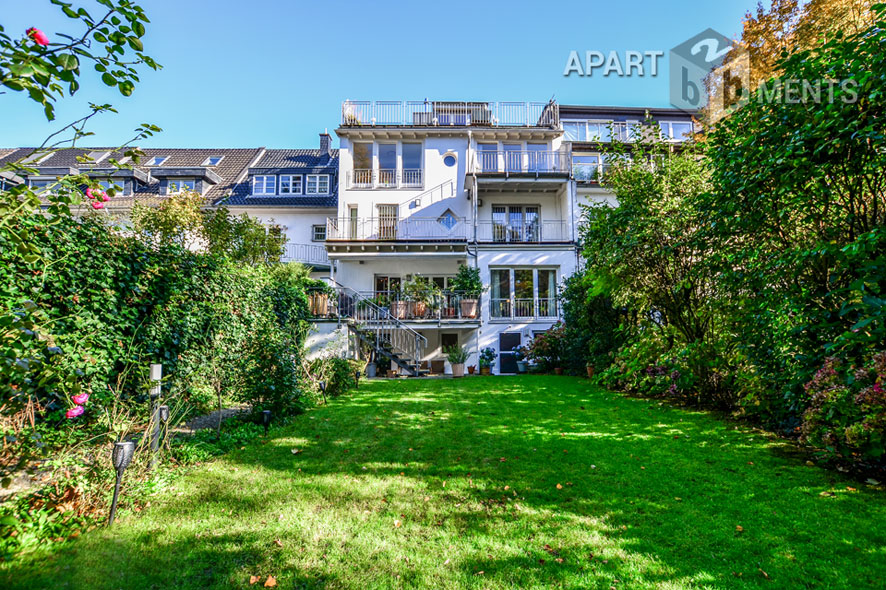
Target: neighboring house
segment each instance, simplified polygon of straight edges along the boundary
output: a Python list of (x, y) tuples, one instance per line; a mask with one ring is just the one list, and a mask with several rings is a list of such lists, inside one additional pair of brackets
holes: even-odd
[(215, 201), (215, 205), (224, 205), (234, 213), (246, 212), (268, 223), (276, 223), (282, 227), (288, 239), (282, 260), (300, 262), (311, 266), (317, 275), (329, 276), (330, 265), (325, 246), (327, 219), (336, 215), (338, 187), (338, 150), (332, 149), (330, 135), (324, 132), (320, 137), (320, 149), (267, 149), (250, 165), (245, 177), (230, 194)]
[[(675, 149), (694, 131), (693, 115), (680, 110), (557, 105), (553, 103), (425, 102), (344, 102), (339, 129), (340, 150), (333, 149), (330, 134), (320, 134), (320, 149), (143, 149), (144, 159), (131, 169), (113, 170), (107, 160), (123, 156), (99, 147), (42, 154), (30, 148), (0, 150), (0, 163), (24, 158), (38, 173), (25, 177), (7, 175), (0, 182), (45, 186), (58, 176), (80, 171), (123, 188), (106, 209), (125, 217), (135, 202), (156, 203), (185, 189), (203, 194), (208, 208), (222, 206), (282, 226), (288, 239), (283, 259), (311, 266), (315, 277), (328, 278), (336, 294), (312, 299), (313, 312), (321, 316), (312, 343), (331, 343), (354, 350), (358, 344), (392, 360), (406, 374), (448, 370), (444, 350), (455, 344), (471, 351), (467, 364), (476, 366), (481, 349), (495, 349), (494, 373), (516, 372), (514, 350), (561, 320), (558, 290), (580, 263), (577, 241), (583, 204), (618, 203), (599, 183), (607, 167), (601, 148), (615, 138), (631, 144), (635, 131), (650, 115)], [(477, 298), (454, 290), (452, 280), (462, 265), (478, 268), (486, 290)], [(417, 276), (430, 283), (430, 291), (415, 289)]]

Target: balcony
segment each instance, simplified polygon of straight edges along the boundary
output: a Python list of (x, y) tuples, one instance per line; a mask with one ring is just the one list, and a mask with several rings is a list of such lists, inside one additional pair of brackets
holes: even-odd
[(545, 221), (533, 221), (522, 223), (510, 224), (497, 221), (478, 221), (477, 240), (482, 243), (531, 244), (540, 243), (554, 243), (571, 242), (572, 238), (569, 223), (564, 220), (549, 220)]
[(380, 188), (399, 189), (423, 189), (423, 171), (419, 169), (405, 169), (401, 170), (391, 169), (355, 169), (348, 172), (346, 176), (346, 185), (348, 189), (376, 189)]
[(489, 127), (532, 127), (559, 128), (559, 105), (554, 102), (474, 102), (426, 101), (345, 101), (342, 105), (342, 126), (350, 127), (371, 126), (462, 127), (478, 126)]
[(284, 251), (280, 262), (295, 262), (304, 264), (310, 266), (324, 266), (328, 267), (330, 263), (325, 246), (314, 244), (301, 244), (287, 243), (284, 247)]
[(571, 168), (571, 159), (568, 152), (564, 151), (510, 150), (481, 150), (477, 154), (474, 170), (478, 175), (490, 174), (495, 175), (569, 175)]
[(558, 317), (558, 303), (556, 298), (491, 298), (490, 303), (490, 318), (495, 319), (546, 319), (553, 320)]
[(331, 218), (327, 220), (327, 241), (464, 241), (468, 239), (471, 228), (466, 219), (449, 215), (439, 218), (431, 218), (409, 217), (401, 219), (394, 216), (389, 217), (347, 218)]
[[(376, 305), (388, 311), (395, 318), (403, 321), (432, 322), (478, 322), (480, 315), (481, 296), (469, 296), (461, 292), (453, 291), (430, 290), (423, 292), (410, 292), (408, 295), (399, 291), (374, 291), (360, 292), (363, 296)], [(356, 313), (360, 313), (359, 308)]]

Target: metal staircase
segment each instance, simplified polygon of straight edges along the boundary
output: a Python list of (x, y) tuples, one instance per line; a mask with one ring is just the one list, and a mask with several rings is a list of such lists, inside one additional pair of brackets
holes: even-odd
[(347, 321), (349, 331), (356, 336), (359, 341), (369, 347), (374, 355), (389, 358), (392, 363), (412, 376), (419, 376), (428, 372), (421, 367), (424, 350), (427, 345), (427, 338), (390, 314), (389, 310), (378, 305), (369, 298), (350, 288), (331, 281), (334, 290), (338, 317)]

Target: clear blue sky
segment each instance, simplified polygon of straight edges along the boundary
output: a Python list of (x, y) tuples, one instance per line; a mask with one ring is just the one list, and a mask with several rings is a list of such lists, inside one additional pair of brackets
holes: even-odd
[[(560, 103), (639, 106), (668, 106), (667, 50), (709, 27), (733, 38), (740, 34), (742, 16), (756, 5), (756, 0), (650, 0), (476, 1), (422, 2), (418, 0), (378, 3), (366, 1), (176, 0), (140, 0), (152, 22), (144, 39), (146, 51), (165, 67), (159, 72), (145, 71), (132, 97), (126, 98), (109, 89), (88, 69), (78, 95), (58, 101), (56, 123), (46, 123), (40, 106), (17, 93), (0, 94), (0, 147), (37, 144), (61, 125), (87, 113), (87, 102), (111, 102), (120, 114), (106, 114), (92, 124), (95, 145), (114, 145), (128, 138), (137, 123), (152, 122), (165, 131), (142, 145), (162, 147), (316, 147), (318, 133), (339, 123), (341, 100), (449, 100), (546, 101), (553, 95)], [(657, 78), (564, 78), (563, 72), (570, 50), (584, 51), (665, 51)], [(0, 22), (11, 36), (33, 26), (50, 33), (71, 30), (72, 23), (46, 0), (0, 0)], [(90, 0), (73, 0), (78, 5), (100, 12)]]

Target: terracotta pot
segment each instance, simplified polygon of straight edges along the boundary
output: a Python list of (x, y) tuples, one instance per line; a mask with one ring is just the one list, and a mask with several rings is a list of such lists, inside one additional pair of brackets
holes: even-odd
[(309, 304), (312, 315), (317, 316), (326, 316), (328, 309), (328, 297), (327, 293), (315, 292), (310, 294), (309, 299)]
[(460, 303), (462, 317), (467, 318), (476, 318), (478, 314), (478, 300), (474, 299), (462, 299)]
[(458, 364), (452, 364), (452, 373), (453, 377), (458, 378), (464, 376), (465, 366), (462, 362)]
[(487, 366), (481, 366), (480, 369), (480, 374), (483, 375), (490, 375), (491, 373), (491, 367)]
[(592, 366), (586, 366), (586, 369), (588, 378), (592, 378), (594, 374), (594, 369), (596, 369)]
[(555, 367), (554, 370), (555, 375), (562, 375), (563, 373), (563, 369), (560, 367)]
[(444, 307), (443, 310), (443, 317), (446, 318), (455, 318), (457, 314), (456, 309), (455, 307)]
[(393, 301), (391, 304), (391, 313), (395, 318), (400, 319), (405, 319), (407, 315), (408, 311), (408, 302), (404, 301)]
[(390, 378), (395, 378), (398, 376), (398, 372), (396, 370), (392, 370), (390, 368), (387, 372), (387, 377)]
[(412, 313), (413, 317), (420, 318), (425, 316), (427, 309), (427, 305), (425, 302), (417, 301), (412, 303)]
[[(468, 366), (467, 369), (469, 374), (472, 375), (475, 373), (476, 369), (476, 367), (472, 365), (470, 366)], [(481, 369), (481, 375), (482, 373), (482, 367)]]

